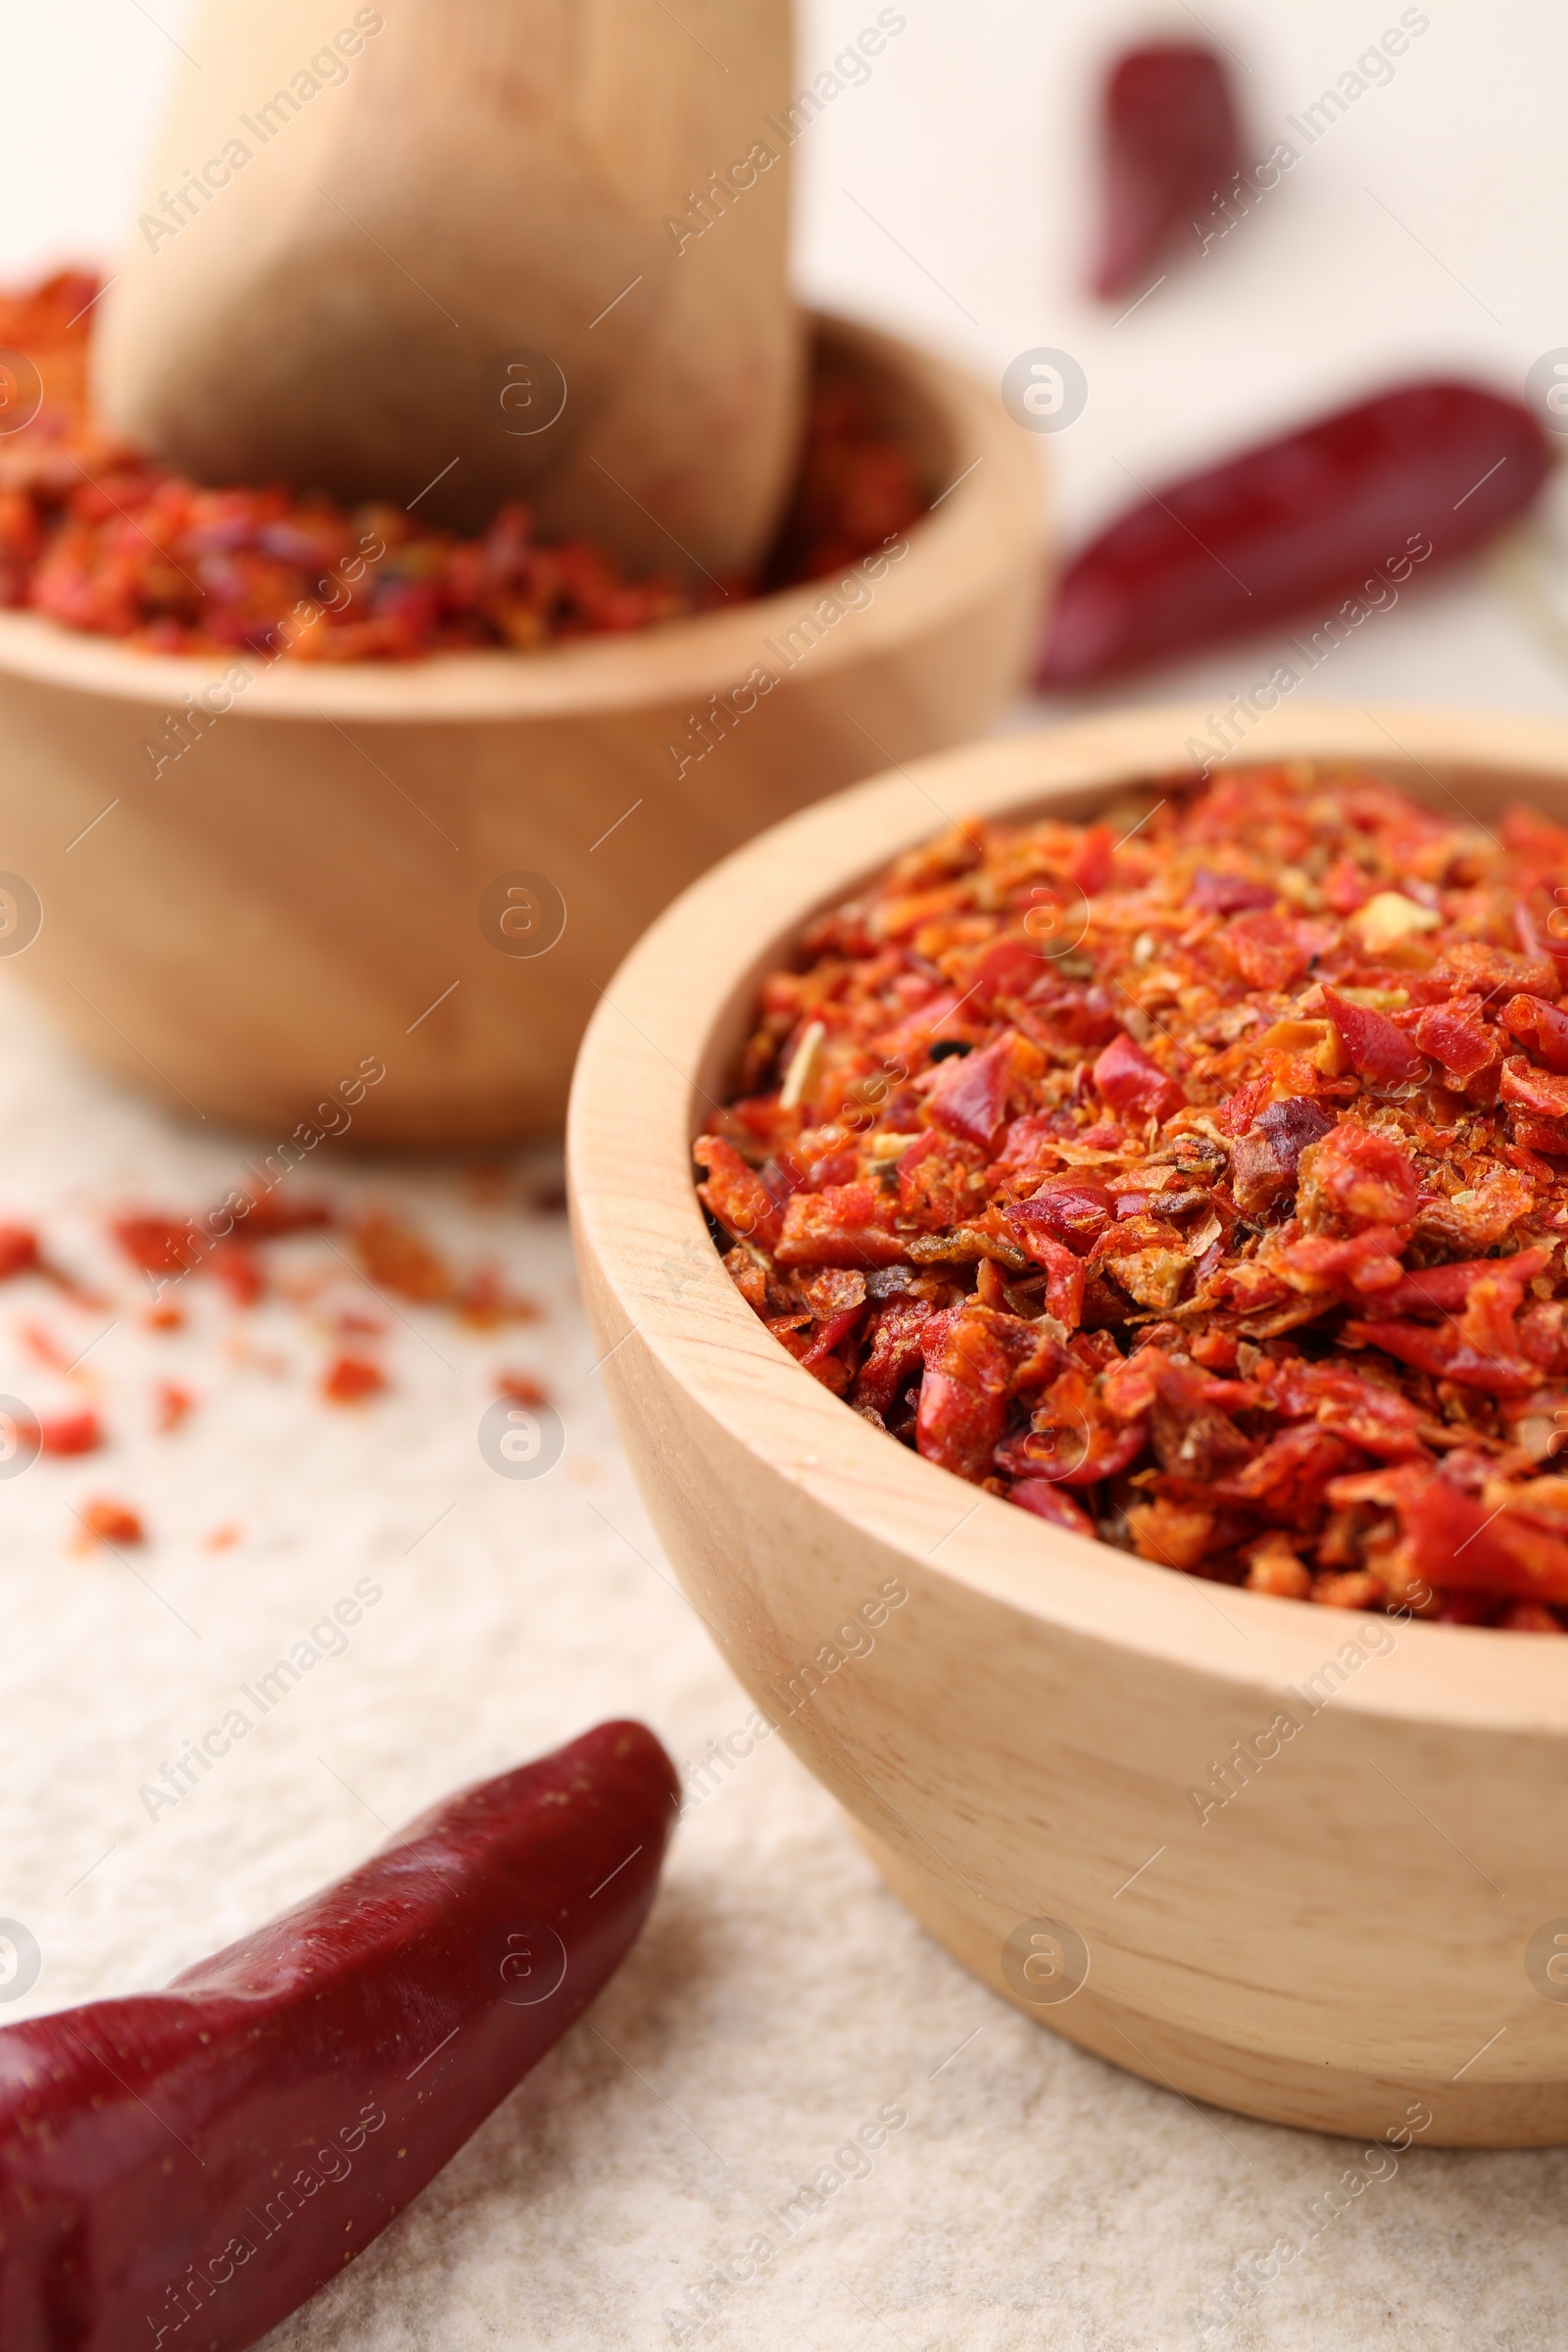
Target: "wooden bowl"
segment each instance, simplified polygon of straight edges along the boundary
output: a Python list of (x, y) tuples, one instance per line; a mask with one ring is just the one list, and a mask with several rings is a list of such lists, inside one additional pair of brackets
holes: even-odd
[(41, 930), (0, 929), (0, 959), (97, 1059), (169, 1101), (284, 1137), (363, 1062), (386, 1067), (355, 1111), (351, 1142), (469, 1143), (560, 1126), (576, 1047), (601, 988), (643, 926), (693, 877), (768, 822), (882, 765), (962, 739), (985, 724), (1021, 673), (1043, 581), (1037, 451), (989, 391), (924, 353), (856, 325), (821, 319), (817, 333), (913, 440), (934, 506), (893, 559), (686, 622), (525, 656), (497, 652), (360, 667), (147, 656), (22, 612), (0, 612), (0, 862), (42, 902)]
[[(1092, 812), (1134, 782), (1191, 766), (1205, 715), (1180, 708), (1122, 713), (926, 760), (795, 817), (729, 858), (669, 907), (610, 984), (579, 1057), (567, 1138), (580, 1263), (605, 1370), (645, 1497), (685, 1589), (757, 1702), (845, 1807), (889, 1883), (943, 1943), (997, 1990), (1085, 2047), (1193, 2097), (1316, 2130), (1508, 2146), (1568, 2140), (1568, 1642), (1353, 1615), (1211, 1586), (1059, 1531), (957, 1481), (858, 1419), (773, 1342), (723, 1273), (693, 1194), (688, 1143), (729, 1082), (761, 973), (790, 952), (806, 921), (956, 813)], [(1254, 726), (1236, 758), (1345, 758), (1371, 762), (1422, 798), (1489, 816), (1515, 795), (1568, 815), (1568, 723), (1396, 709), (1372, 712), (1300, 703)], [(1189, 1790), (1289, 1706), (1304, 1728), (1203, 1825)]]

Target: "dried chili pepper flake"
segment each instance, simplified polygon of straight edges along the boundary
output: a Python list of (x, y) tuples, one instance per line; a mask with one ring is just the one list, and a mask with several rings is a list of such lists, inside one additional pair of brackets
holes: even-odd
[(1545, 1119), (1559, 1119), (1568, 1113), (1568, 1078), (1534, 1068), (1523, 1056), (1509, 1056), (1503, 1060), (1499, 1090), (1504, 1101), (1518, 1104)]
[(1480, 1017), (1480, 1001), (1463, 999), (1445, 1006), (1428, 1007), (1420, 1012), (1410, 1032), (1419, 1052), (1436, 1059), (1461, 1079), (1467, 1079), (1497, 1060), (1499, 1049), (1495, 1035)]
[(1310, 1598), (1316, 1604), (1343, 1609), (1367, 1610), (1377, 1607), (1387, 1596), (1379, 1579), (1367, 1571), (1324, 1572), (1313, 1578)]
[(1002, 1128), (1014, 1061), (1014, 1037), (1007, 1032), (981, 1051), (945, 1064), (925, 1100), (930, 1119), (977, 1146), (990, 1148)]
[(415, 1304), (445, 1304), (453, 1298), (456, 1286), (450, 1267), (411, 1222), (388, 1211), (374, 1210), (354, 1219), (351, 1228), (352, 1246), (361, 1268), (375, 1288)]
[(895, 1298), (876, 1310), (869, 1323), (867, 1343), (854, 1390), (854, 1402), (859, 1410), (872, 1409), (886, 1417), (922, 1364), (921, 1330), (934, 1311), (928, 1298)]
[(1556, 1004), (1524, 993), (1510, 998), (1497, 1016), (1499, 1025), (1513, 1037), (1530, 1048), (1550, 1072), (1568, 1075), (1568, 1018)]
[(829, 1185), (817, 1194), (798, 1193), (789, 1199), (774, 1255), (781, 1267), (834, 1266), (860, 1269), (899, 1263), (907, 1257), (907, 1240), (890, 1228), (886, 1196), (874, 1181), (862, 1181), (846, 1185)]
[(1275, 884), (1242, 874), (1216, 871), (1201, 865), (1192, 877), (1187, 903), (1200, 911), (1230, 915), (1276, 906), (1281, 893)]
[(144, 1213), (120, 1217), (112, 1222), (110, 1232), (131, 1263), (143, 1271), (156, 1274), (184, 1274), (203, 1262), (209, 1246), (190, 1218), (179, 1220)]
[(179, 1426), (193, 1409), (195, 1398), (189, 1391), (175, 1383), (160, 1382), (155, 1389), (155, 1426), (160, 1434), (168, 1434)]
[(1303, 1221), (1311, 1226), (1339, 1222), (1354, 1230), (1371, 1226), (1396, 1227), (1414, 1217), (1419, 1201), (1418, 1182), (1404, 1143), (1345, 1118), (1317, 1143), (1307, 1146), (1298, 1163), (1298, 1197)]
[(94, 1410), (85, 1407), (78, 1410), (40, 1415), (38, 1424), (40, 1447), (43, 1452), (55, 1455), (72, 1456), (99, 1449), (104, 1445), (104, 1432), (100, 1418)]
[[(1036, 679), (1044, 689), (1070, 689), (1191, 648), (1309, 612), (1354, 626), (1419, 564), (1436, 566), (1474, 550), (1532, 504), (1551, 469), (1547, 438), (1529, 408), (1478, 385), (1436, 378), (1409, 383), (1349, 407), (1151, 494), (1110, 524), (1070, 562), (1058, 591)], [(1404, 874), (1395, 867), (1370, 881), (1361, 900), (1403, 888)]]
[(1059, 1484), (1045, 1478), (1023, 1478), (1013, 1484), (1007, 1496), (1008, 1500), (1052, 1524), (1072, 1533), (1093, 1539), (1097, 1532), (1093, 1521), (1088, 1514)]
[(69, 1370), (79, 1350), (62, 1341), (52, 1329), (33, 1318), (24, 1318), (17, 1325), (18, 1336), (30, 1355), (49, 1368), (63, 1373)]
[(137, 1545), (145, 1541), (145, 1529), (139, 1514), (127, 1504), (109, 1498), (99, 1497), (87, 1501), (78, 1516), (91, 1538), (109, 1546)]
[[(303, 1232), (326, 1230), (337, 1222), (335, 1210), (329, 1202), (320, 1199), (292, 1200), (273, 1191), (247, 1195), (247, 1205), (235, 1218), (235, 1230), (252, 1242), (287, 1238)], [(219, 1212), (215, 1211), (209, 1223), (215, 1223)]]
[(1182, 1088), (1162, 1071), (1130, 1035), (1122, 1034), (1105, 1047), (1093, 1065), (1093, 1078), (1103, 1102), (1114, 1111), (1138, 1118), (1152, 1117), (1163, 1122), (1186, 1101)]
[(1252, 1123), (1238, 1131), (1232, 1156), (1233, 1191), (1237, 1208), (1250, 1213), (1267, 1208), (1296, 1189), (1301, 1153), (1332, 1131), (1334, 1121), (1311, 1098), (1287, 1097), (1280, 1101), (1264, 1101)]
[(500, 1267), (484, 1263), (461, 1278), (451, 1301), (461, 1320), (478, 1330), (491, 1330), (506, 1324), (537, 1321), (544, 1310), (531, 1297), (513, 1291)]
[(1566, 1629), (1560, 1615), (1541, 1602), (1530, 1600), (1512, 1601), (1494, 1621), (1499, 1630), (1534, 1633), (1562, 1634)]
[(385, 1391), (389, 1384), (385, 1373), (372, 1362), (344, 1353), (336, 1357), (322, 1377), (321, 1394), (328, 1400), (337, 1403), (357, 1403)]
[(920, 1454), (970, 1480), (983, 1476), (1004, 1426), (1006, 1396), (1011, 1367), (1007, 1354), (978, 1310), (952, 1310), (933, 1317), (922, 1329), (921, 1341), (925, 1369), (918, 1405), (917, 1444)]
[(720, 1137), (704, 1135), (692, 1147), (699, 1165), (707, 1169), (707, 1181), (698, 1185), (699, 1197), (715, 1219), (737, 1240), (749, 1240), (767, 1250), (777, 1243), (782, 1227), (782, 1210), (754, 1169), (749, 1166), (731, 1143)]
[(1245, 1548), (1247, 1564), (1246, 1586), (1248, 1590), (1293, 1599), (1307, 1599), (1312, 1594), (1313, 1577), (1285, 1531), (1272, 1529)]
[(331, 1328), (347, 1337), (384, 1337), (388, 1328), (384, 1319), (362, 1308), (350, 1306), (337, 1310), (330, 1318)]
[(1024, 1249), (1034, 1255), (1041, 1236), (1065, 1246), (1081, 1256), (1087, 1256), (1117, 1216), (1117, 1202), (1108, 1190), (1090, 1175), (1068, 1172), (1046, 1178), (1032, 1198), (1009, 1205), (1006, 1214)]
[[(989, 1004), (1002, 998), (1025, 996), (1050, 972), (1045, 951), (1029, 939), (1008, 936), (988, 945), (968, 973), (968, 994), (971, 1002), (979, 998)], [(961, 1040), (937, 1041), (932, 1047), (932, 1060), (940, 1060), (965, 1049)]]
[(1320, 991), (1324, 1009), (1337, 1030), (1350, 1063), (1359, 1076), (1379, 1084), (1392, 1085), (1409, 1082), (1423, 1071), (1424, 1056), (1384, 1014), (1369, 1006), (1348, 1001), (1327, 985)]
[(1407, 1274), (1385, 1297), (1382, 1303), (1389, 1310), (1401, 1315), (1425, 1311), (1451, 1312), (1462, 1309), (1467, 1302), (1473, 1283), (1480, 1277), (1506, 1277), (1523, 1284), (1530, 1282), (1548, 1265), (1554, 1252), (1549, 1245), (1539, 1245), (1510, 1258), (1448, 1262)]
[(1129, 1506), (1126, 1516), (1133, 1548), (1143, 1557), (1169, 1568), (1198, 1571), (1206, 1556), (1223, 1545), (1226, 1529), (1219, 1515), (1202, 1507), (1161, 1496)]
[(1045, 1307), (1047, 1311), (1069, 1330), (1076, 1329), (1082, 1319), (1086, 1286), (1086, 1267), (1071, 1249), (1045, 1233), (1026, 1231), (1022, 1237), (1030, 1255), (1046, 1270)]
[(808, 1368), (813, 1369), (824, 1361), (857, 1327), (864, 1311), (863, 1304), (851, 1306), (816, 1322), (808, 1337), (808, 1342), (799, 1359)]
[(1092, 290), (1107, 300), (1141, 289), (1178, 241), (1192, 241), (1195, 221), (1209, 219), (1221, 194), (1243, 170), (1240, 125), (1225, 63), (1216, 51), (1197, 43), (1167, 42), (1137, 46), (1116, 59), (1105, 80), (1101, 109), (1102, 220)]
[(497, 1395), (529, 1407), (539, 1407), (550, 1403), (549, 1393), (543, 1384), (530, 1373), (516, 1371), (502, 1371), (496, 1375), (495, 1384)]
[(1216, 949), (1249, 988), (1264, 991), (1289, 990), (1307, 970), (1315, 956), (1310, 928), (1272, 911), (1245, 912), (1233, 918), (1217, 936)]
[(234, 1306), (247, 1308), (257, 1303), (266, 1292), (267, 1282), (257, 1250), (249, 1241), (225, 1240), (213, 1247), (208, 1262), (210, 1272), (220, 1283)]

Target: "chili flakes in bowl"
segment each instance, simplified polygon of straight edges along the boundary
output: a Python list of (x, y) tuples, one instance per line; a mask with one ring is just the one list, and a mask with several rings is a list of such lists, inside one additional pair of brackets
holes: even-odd
[(850, 1407), (928, 1459), (1054, 1524), (1206, 1579), (1335, 1606), (1544, 1633), (1568, 1628), (1568, 828), (1515, 808), (1495, 835), (1458, 809), (1435, 813), (1373, 772), (1299, 764), (1171, 779), (1096, 823), (966, 821), (812, 924), (795, 966), (767, 979), (734, 1100), (694, 1147), (703, 1200), (736, 1287), (783, 1347)]

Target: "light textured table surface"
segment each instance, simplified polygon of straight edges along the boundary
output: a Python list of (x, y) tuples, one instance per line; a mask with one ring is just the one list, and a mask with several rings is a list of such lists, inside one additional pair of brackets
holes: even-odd
[[(173, 1124), (64, 1056), (7, 989), (0, 1034), (0, 1214), (37, 1215), (60, 1251), (125, 1301), (94, 1317), (39, 1291), (0, 1291), (0, 1391), (44, 1394), (17, 1326), (30, 1315), (78, 1348), (115, 1321), (79, 1369), (101, 1389), (111, 1449), (2, 1483), (0, 1912), (27, 1923), (44, 1956), (26, 2010), (153, 1984), (340, 1870), (438, 1793), (622, 1710), (644, 1714), (685, 1765), (750, 1712), (668, 1576), (618, 1453), (575, 1294), (564, 1221), (527, 1208), (516, 1177), (485, 1205), (465, 1172), (364, 1170), (342, 1155), (315, 1175), (334, 1196), (405, 1204), (461, 1256), (494, 1250), (550, 1310), (535, 1326), (485, 1338), (424, 1309), (390, 1319), (388, 1396), (352, 1414), (314, 1396), (329, 1342), (305, 1301), (231, 1317), (203, 1285), (185, 1333), (148, 1335), (103, 1239), (103, 1209), (131, 1200), (195, 1209), (227, 1189), (251, 1141)], [(480, 2352), (481, 2347), (946, 2348), (1086, 2347), (1153, 2352), (1199, 2340), (1188, 2313), (1289, 2238), (1355, 2158), (1354, 2147), (1200, 2111), (1075, 2052), (972, 1984), (886, 1895), (827, 1798), (773, 1740), (688, 1813), (650, 1933), (599, 2006), (351, 2274), (272, 2341), (365, 2352)], [(1456, 366), (1515, 387), (1538, 354), (1568, 341), (1559, 248), (1568, 164), (1558, 122), (1568, 22), (1543, 5), (1438, 9), (1388, 86), (1367, 91), (1243, 231), (1115, 327), (1074, 293), (1089, 62), (1133, 10), (913, 1), (869, 82), (838, 96), (798, 146), (801, 275), (808, 291), (943, 343), (992, 378), (1022, 348), (1066, 346), (1090, 375), (1089, 409), (1049, 450), (1074, 532), (1172, 467), (1418, 366)], [(1412, 2152), (1234, 2309), (1207, 2341), (1229, 2347), (1537, 2348), (1562, 2340), (1568, 2155)], [(0, 266), (109, 250), (187, 12), (174, 0), (3, 0)], [(1568, 676), (1483, 576), (1414, 594), (1359, 634), (1301, 691), (1568, 708)], [(1400, 13), (1237, 0), (1214, 24), (1243, 53), (1257, 154)], [(327, 1658), (182, 1802), (150, 1821), (138, 1788), (364, 1576), (383, 1590), (341, 1656)], [(480, 1459), (475, 1429), (500, 1364), (542, 1374), (568, 1429), (560, 1467), (535, 1483), (501, 1480)], [(72, 1505), (104, 1492), (137, 1504), (151, 1532), (134, 1567), (74, 1551)], [(756, 2278), (703, 2288), (801, 2185), (819, 2179), (825, 2201)], [(802, 19), (803, 80), (877, 13), (864, 0), (813, 0)], [(1233, 692), (1269, 666), (1262, 647), (1141, 683), (1139, 695)], [(826, 2189), (837, 2151), (886, 2107), (906, 2115), (866, 2173)], [(182, 1431), (152, 1434), (148, 1384), (171, 1376), (201, 1394)]]
[[(645, 1716), (688, 1769), (752, 1711), (670, 1579), (617, 1449), (576, 1295), (564, 1218), (529, 1207), (524, 1176), (361, 1168), (324, 1146), (307, 1179), (346, 1209), (375, 1201), (412, 1213), (458, 1262), (493, 1254), (547, 1310), (537, 1322), (481, 1335), (440, 1309), (378, 1306), (325, 1239), (302, 1237), (272, 1254), (297, 1296), (235, 1311), (204, 1278), (183, 1284), (184, 1330), (148, 1332), (144, 1299), (104, 1237), (106, 1209), (198, 1210), (240, 1179), (244, 1140), (178, 1125), (70, 1060), (7, 989), (0, 1058), (0, 1211), (36, 1219), (55, 1253), (109, 1302), (87, 1307), (29, 1278), (0, 1290), (0, 1391), (46, 1406), (73, 1391), (99, 1403), (108, 1447), (0, 1482), (0, 1704), (9, 1765), (0, 1791), (0, 1910), (37, 1936), (43, 1973), (11, 2016), (155, 1984), (361, 1859), (384, 1833), (460, 1782), (500, 1769), (612, 1712)], [(971, 1982), (884, 1892), (832, 1803), (775, 1739), (691, 1804), (650, 1932), (596, 2008), (368, 2256), (274, 2341), (367, 2352), (477, 2352), (480, 2346), (811, 2348), (1166, 2347), (1199, 2340), (1184, 2314), (1280, 2237), (1307, 2238), (1300, 2217), (1342, 2178), (1354, 2147), (1204, 2112), (1076, 2052)], [(1568, 2154), (1416, 2153), (1361, 2191), (1217, 2344), (1544, 2345), (1568, 2283)], [(364, 1578), (380, 1592), (341, 1653), (320, 1661), (173, 1807), (140, 1793)], [(541, 1375), (565, 1421), (566, 1451), (548, 1477), (504, 1480), (481, 1458), (476, 1430), (500, 1367)], [(342, 1308), (380, 1316), (388, 1393), (352, 1411), (316, 1393)], [(145, 1547), (83, 1555), (74, 1510), (105, 1494), (145, 1516)], [(152, 1384), (183, 1383), (198, 1401), (172, 1436), (152, 1429)], [(70, 1383), (41, 1373), (26, 1324), (87, 1355)], [(834, 2161), (861, 2125), (904, 2114), (876, 2157)], [(823, 2200), (787, 2239), (771, 2216), (810, 2182)], [(781, 2249), (751, 2278), (745, 2248), (760, 2231)]]

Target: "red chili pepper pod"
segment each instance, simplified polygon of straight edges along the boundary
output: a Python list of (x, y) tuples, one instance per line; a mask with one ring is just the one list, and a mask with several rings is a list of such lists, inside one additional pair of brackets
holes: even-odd
[(1216, 196), (1242, 169), (1239, 120), (1225, 67), (1218, 54), (1199, 44), (1162, 44), (1136, 48), (1120, 56), (1107, 76), (1102, 100), (1102, 218), (1100, 247), (1092, 280), (1094, 292), (1107, 300), (1146, 287), (1162, 257), (1200, 216), (1208, 217)]
[(679, 1798), (678, 1780), (661, 1744), (641, 1724), (612, 1721), (547, 1757), (455, 1795), (411, 1825), (357, 1872), (151, 1994), (93, 2003), (0, 2031), (0, 2341), (8, 2352), (127, 2352), (130, 2346), (242, 2352), (335, 2275), (404, 2208), (597, 1995), (634, 1940), (650, 1908)]
[(1473, 550), (1531, 506), (1547, 474), (1552, 457), (1543, 429), (1525, 406), (1476, 385), (1435, 379), (1394, 389), (1166, 487), (1133, 507), (1077, 555), (1064, 575), (1035, 680), (1044, 689), (1074, 688), (1201, 645), (1303, 615), (1335, 636), (1347, 633), (1379, 606), (1391, 606), (1411, 575)]

